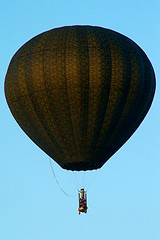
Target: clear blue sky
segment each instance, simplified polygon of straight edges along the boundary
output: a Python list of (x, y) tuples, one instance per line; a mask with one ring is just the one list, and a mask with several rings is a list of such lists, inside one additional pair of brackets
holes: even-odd
[[(160, 106), (160, 88), (159, 84), (160, 74), (160, 0), (109, 0), (25, 0), (0, 0), (0, 6), (0, 131), (1, 135), (0, 144), (0, 239), (5, 240), (65, 240), (81, 239), (104, 240), (160, 240)], [(93, 174), (88, 178), (91, 184), (88, 190), (88, 201), (89, 207), (87, 216), (83, 214), (79, 216), (77, 211), (78, 205), (77, 190), (74, 184), (76, 177), (61, 169), (57, 165), (53, 164), (57, 178), (65, 190), (71, 197), (65, 196), (58, 187), (52, 174), (48, 158), (22, 131), (13, 118), (6, 103), (4, 95), (4, 82), (6, 71), (12, 56), (24, 43), (34, 36), (49, 29), (61, 26), (83, 24), (101, 26), (115, 30), (131, 38), (146, 52), (155, 70), (157, 81), (157, 90), (152, 106), (147, 116), (137, 131), (123, 147), (104, 165), (102, 169)]]

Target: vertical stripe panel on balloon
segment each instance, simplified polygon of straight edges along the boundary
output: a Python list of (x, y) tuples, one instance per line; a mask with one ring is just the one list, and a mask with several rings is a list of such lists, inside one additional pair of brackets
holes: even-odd
[[(104, 152), (102, 150), (106, 145), (107, 147), (107, 142), (110, 141), (110, 137), (119, 120), (124, 107), (128, 92), (130, 81), (131, 67), (130, 62), (129, 55), (123, 42), (120, 36), (117, 36), (113, 33), (108, 36), (109, 45), (111, 53), (112, 65), (111, 85), (110, 90), (107, 108), (106, 109), (106, 113), (105, 117), (99, 138), (98, 142), (97, 147), (99, 154), (103, 156)], [(110, 151), (109, 147), (108, 149), (108, 153)]]
[(108, 99), (111, 81), (111, 61), (110, 50), (108, 44), (107, 38), (105, 34), (100, 33), (97, 31), (92, 32), (92, 28), (88, 34), (89, 50), (89, 85), (90, 83), (89, 90), (89, 97), (88, 120), (88, 142), (89, 148), (90, 160), (94, 167), (94, 162), (95, 154), (95, 149), (97, 142), (101, 129), (105, 115)]
[[(46, 48), (44, 54), (44, 68), (45, 86), (47, 94), (46, 93), (48, 105), (52, 116), (52, 126), (54, 133), (53, 133), (58, 144), (64, 150), (65, 154), (63, 161), (68, 163), (72, 158), (75, 153), (74, 142), (72, 126), (70, 119), (70, 114), (67, 93), (66, 81), (65, 72), (65, 38), (64, 40), (65, 35), (64, 33), (59, 36), (57, 31), (56, 34), (52, 36), (52, 33), (46, 45)], [(57, 41), (58, 38), (58, 43)]]
[[(51, 145), (48, 145), (48, 141), (46, 141), (45, 146), (46, 151), (49, 156), (52, 152), (54, 152), (54, 156), (59, 156), (57, 157), (61, 160), (63, 153), (59, 147), (59, 146), (55, 139), (50, 130), (49, 114), (45, 96), (46, 93), (44, 84), (43, 61), (43, 56), (44, 46), (47, 39), (47, 34), (43, 40), (43, 38), (36, 42), (31, 45), (32, 50), (34, 54), (27, 55), (26, 58), (26, 82), (29, 94), (29, 96), (32, 102), (33, 107), (42, 125), (40, 129), (41, 132), (43, 128), (44, 128), (48, 136), (48, 139), (50, 139), (52, 143)], [(42, 134), (40, 139), (38, 139), (39, 144), (41, 144), (41, 149), (42, 147), (43, 149), (43, 143), (42, 145), (40, 140), (44, 138)], [(37, 140), (37, 137), (35, 135), (35, 139)]]
[(73, 162), (83, 162), (85, 157), (84, 154), (84, 145), (86, 130), (86, 123), (85, 123), (87, 115), (86, 104), (85, 104), (88, 93), (88, 62), (87, 64), (88, 59), (85, 52), (87, 47), (85, 38), (82, 33), (78, 38), (77, 34), (79, 30), (77, 29), (71, 29), (68, 34), (66, 44), (66, 49), (65, 53), (66, 59), (66, 80), (68, 92), (68, 99), (70, 108), (70, 112), (73, 129), (73, 133), (75, 138), (76, 154), (73, 158)]

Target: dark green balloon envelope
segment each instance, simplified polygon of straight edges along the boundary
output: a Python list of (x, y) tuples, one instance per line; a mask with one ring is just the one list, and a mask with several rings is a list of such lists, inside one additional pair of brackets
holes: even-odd
[(86, 26), (70, 26), (50, 30), (33, 38), (21, 47), (12, 58), (6, 75), (5, 84), (5, 92), (8, 105), (14, 117), (20, 126), (29, 137), (47, 154), (53, 159), (63, 168), (71, 170), (90, 170), (100, 168), (130, 137), (138, 127), (147, 113), (151, 105), (155, 90), (155, 76), (151, 63), (141, 48), (130, 39), (114, 31), (100, 27)]

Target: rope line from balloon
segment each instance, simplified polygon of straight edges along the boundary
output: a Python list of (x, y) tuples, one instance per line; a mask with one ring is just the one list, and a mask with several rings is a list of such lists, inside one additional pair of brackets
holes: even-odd
[(66, 193), (62, 188), (57, 179), (53, 169), (52, 163), (50, 157), (49, 159), (50, 164), (52, 172), (52, 173), (54, 177), (56, 182), (60, 189), (66, 196), (71, 197), (71, 196)]

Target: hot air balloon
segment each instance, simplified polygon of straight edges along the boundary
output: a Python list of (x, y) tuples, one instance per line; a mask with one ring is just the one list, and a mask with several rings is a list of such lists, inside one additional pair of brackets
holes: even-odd
[(23, 45), (14, 55), (9, 65), (5, 80), (5, 93), (8, 104), (12, 114), (19, 125), (29, 137), (36, 144), (47, 154), (63, 168), (69, 170), (89, 170), (101, 168), (108, 159), (128, 140), (138, 127), (146, 115), (151, 105), (154, 96), (155, 88), (155, 77), (153, 68), (148, 58), (144, 52), (135, 42), (123, 35), (112, 30), (93, 26), (68, 26), (66, 27), (56, 28), (38, 35)]

